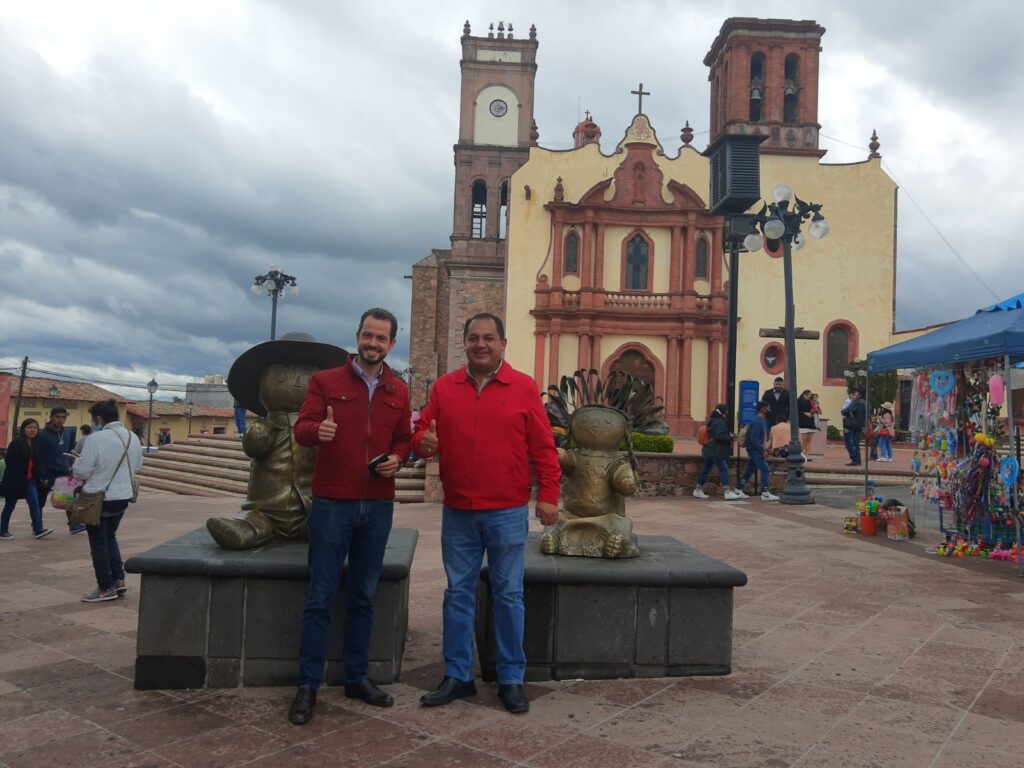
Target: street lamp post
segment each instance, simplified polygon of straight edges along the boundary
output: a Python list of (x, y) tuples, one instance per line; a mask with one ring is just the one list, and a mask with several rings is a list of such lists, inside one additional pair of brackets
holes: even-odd
[(147, 384), (147, 390), (149, 394), (149, 412), (146, 432), (147, 448), (147, 454), (151, 448), (151, 433), (153, 414), (153, 398), (155, 393), (158, 389), (158, 384), (155, 379), (151, 379)]
[[(753, 229), (743, 242), (749, 252), (759, 250), (762, 244), (762, 237), (770, 241), (781, 241), (783, 250), (785, 308), (785, 332), (787, 383), (789, 391), (790, 433), (787, 462), (787, 480), (780, 499), (783, 504), (810, 504), (814, 502), (804, 476), (805, 459), (800, 442), (797, 400), (795, 308), (793, 296), (792, 273), (792, 251), (803, 247), (805, 239), (800, 226), (810, 218), (807, 234), (814, 239), (821, 239), (828, 234), (828, 223), (820, 212), (823, 205), (805, 202), (794, 196), (791, 186), (779, 183), (773, 190), (773, 202), (764, 204), (752, 221)], [(769, 246), (774, 250), (778, 244), (769, 242)]]
[(299, 290), (296, 277), (283, 273), (279, 267), (271, 266), (266, 274), (256, 276), (251, 289), (254, 295), (259, 295), (264, 289), (272, 298), (271, 334), (269, 340), (276, 340), (276, 319), (278, 298), (286, 296), (286, 288), (290, 288), (293, 296), (298, 296)]
[(59, 391), (56, 385), (51, 385), (49, 388), (49, 393), (51, 401), (51, 411), (56, 405), (56, 399), (59, 393)]
[(194, 402), (190, 400), (187, 404), (188, 406), (188, 426), (187, 428), (188, 436), (191, 436), (192, 430), (192, 422), (193, 414)]

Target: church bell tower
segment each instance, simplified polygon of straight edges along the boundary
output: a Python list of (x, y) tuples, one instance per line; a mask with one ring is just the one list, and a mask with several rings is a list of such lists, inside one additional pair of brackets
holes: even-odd
[(711, 143), (724, 134), (762, 135), (768, 137), (760, 146), (760, 154), (784, 154), (822, 157), (826, 152), (819, 149), (818, 99), (819, 57), (824, 29), (814, 21), (746, 18), (730, 18), (725, 21), (703, 62), (710, 68), (711, 98)]

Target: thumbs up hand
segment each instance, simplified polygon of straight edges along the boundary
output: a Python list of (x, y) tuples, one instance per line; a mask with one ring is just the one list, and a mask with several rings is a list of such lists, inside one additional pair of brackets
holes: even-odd
[(337, 429), (337, 425), (334, 421), (332, 406), (327, 406), (325, 419), (320, 424), (318, 431), (318, 435), (321, 442), (329, 442), (333, 440)]
[(427, 430), (423, 433), (419, 447), (419, 453), (424, 456), (432, 456), (437, 453), (438, 445), (438, 438), (436, 426), (436, 420), (432, 419)]

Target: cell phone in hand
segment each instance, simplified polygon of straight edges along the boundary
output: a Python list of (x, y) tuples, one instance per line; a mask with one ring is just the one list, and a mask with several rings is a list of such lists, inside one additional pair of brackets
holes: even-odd
[(377, 467), (388, 460), (389, 456), (385, 454), (381, 454), (376, 457), (369, 462), (368, 469), (371, 474), (377, 474)]

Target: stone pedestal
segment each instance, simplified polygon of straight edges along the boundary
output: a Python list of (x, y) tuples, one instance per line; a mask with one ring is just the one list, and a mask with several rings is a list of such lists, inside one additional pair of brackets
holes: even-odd
[[(527, 544), (524, 586), (526, 616), (524, 646), (527, 658), (526, 680), (593, 679), (706, 675), (723, 675), (731, 673), (733, 588), (745, 585), (748, 577), (740, 571), (705, 555), (669, 536), (638, 536), (641, 557), (620, 560), (544, 555), (539, 552), (539, 533), (531, 533)], [(476, 635), (484, 681), (496, 680), (493, 609), (486, 566), (478, 590)]]
[[(306, 543), (277, 541), (257, 550), (233, 552), (220, 549), (202, 527), (127, 560), (126, 571), (142, 574), (135, 674), (135, 689), (152, 689), (296, 685), (300, 628), (308, 583)], [(409, 573), (418, 537), (417, 530), (397, 528), (391, 531), (376, 597), (374, 623), (370, 649), (370, 678), (379, 685), (399, 680), (408, 622)], [(340, 662), (344, 620), (344, 592), (334, 609), (325, 679), (333, 685), (345, 682)]]

